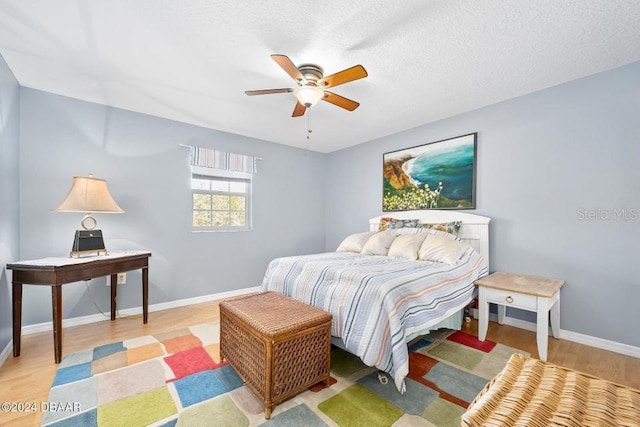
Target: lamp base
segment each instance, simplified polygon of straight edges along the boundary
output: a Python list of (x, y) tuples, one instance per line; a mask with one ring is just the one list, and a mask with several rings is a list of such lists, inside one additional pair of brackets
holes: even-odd
[(75, 233), (74, 243), (69, 257), (97, 256), (102, 255), (108, 255), (104, 242), (101, 230), (77, 230)]

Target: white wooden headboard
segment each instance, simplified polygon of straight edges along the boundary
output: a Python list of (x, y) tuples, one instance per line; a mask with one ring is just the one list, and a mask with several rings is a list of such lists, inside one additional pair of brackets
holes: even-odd
[(491, 219), (487, 217), (461, 212), (445, 210), (414, 210), (408, 211), (389, 212), (369, 220), (369, 231), (377, 231), (379, 227), (380, 218), (409, 219), (418, 219), (421, 224), (436, 224), (457, 221), (461, 221), (462, 223), (458, 236), (463, 241), (471, 245), (484, 258), (487, 268), (489, 267), (489, 223)]

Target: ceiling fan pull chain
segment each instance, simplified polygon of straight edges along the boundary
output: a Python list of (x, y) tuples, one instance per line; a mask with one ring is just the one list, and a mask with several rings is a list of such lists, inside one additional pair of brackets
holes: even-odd
[(310, 122), (310, 114), (311, 116), (310, 109), (307, 113), (307, 140), (310, 140), (310, 136), (312, 132)]

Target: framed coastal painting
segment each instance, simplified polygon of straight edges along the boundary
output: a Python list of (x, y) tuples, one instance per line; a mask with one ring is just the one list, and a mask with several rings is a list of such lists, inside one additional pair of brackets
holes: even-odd
[(477, 132), (448, 139), (383, 154), (383, 212), (394, 211), (432, 209), (475, 209), (476, 152)]

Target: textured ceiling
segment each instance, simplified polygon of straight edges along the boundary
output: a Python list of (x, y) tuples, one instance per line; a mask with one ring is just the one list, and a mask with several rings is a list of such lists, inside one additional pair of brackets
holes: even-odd
[[(640, 0), (422, 0), (388, 1), (216, 0), (1, 0), (0, 5), (0, 52), (22, 86), (311, 150), (329, 152), (619, 66), (640, 60)], [(293, 80), (269, 57), (273, 53), (286, 54), (297, 64), (308, 62), (320, 64), (328, 75), (356, 64), (363, 64), (370, 77), (334, 88), (334, 92), (362, 103), (358, 109), (351, 113), (323, 101), (311, 109), (309, 117), (290, 118), (296, 100), (291, 93), (247, 97), (244, 90), (295, 87)], [(306, 139), (308, 123), (313, 131), (310, 140)]]

